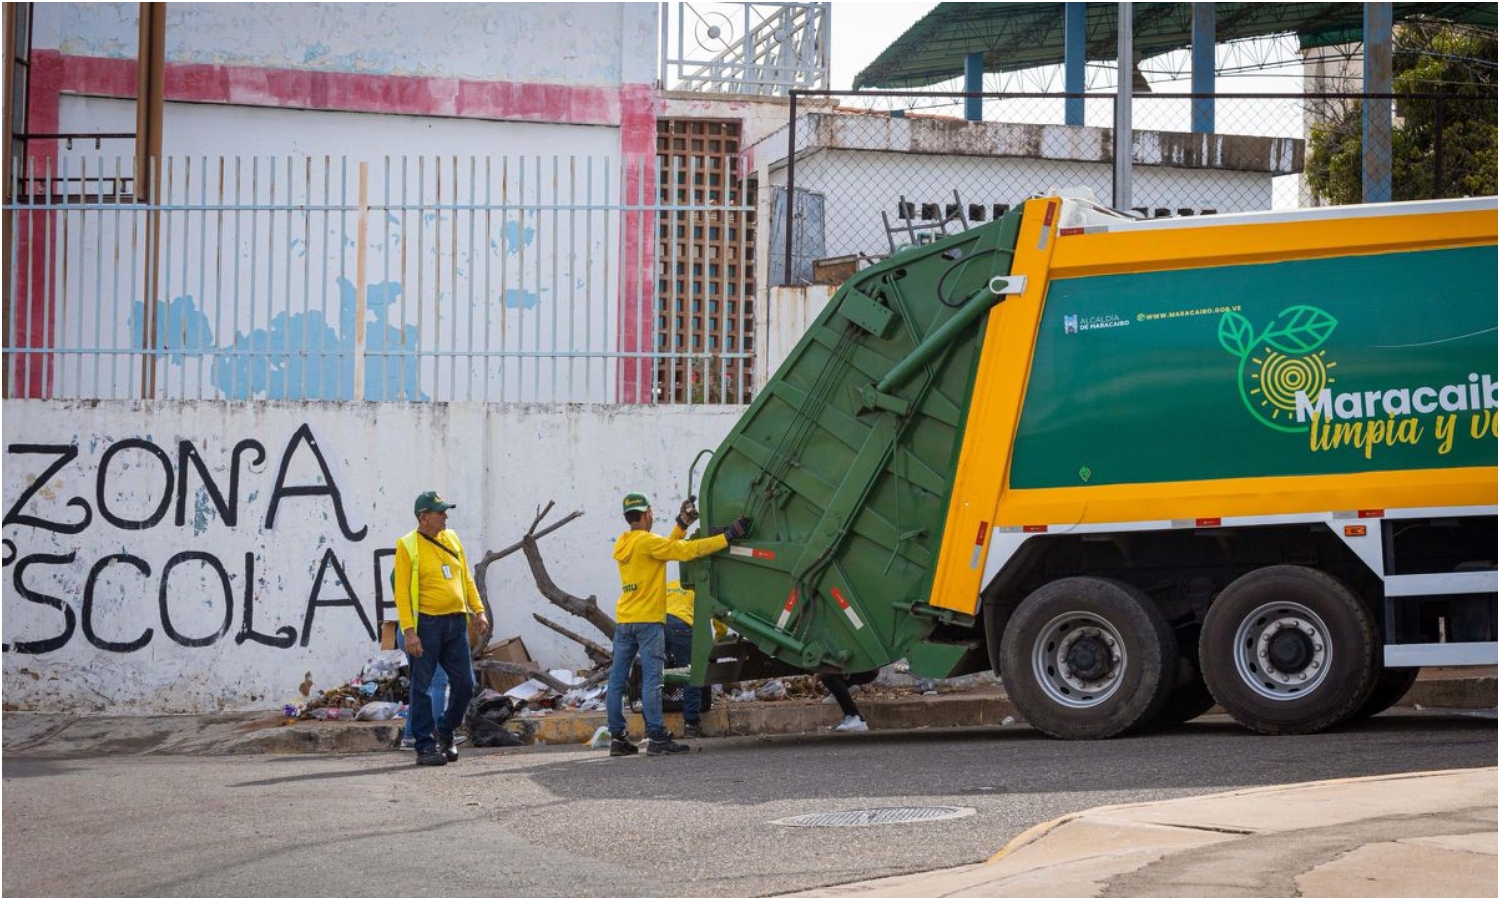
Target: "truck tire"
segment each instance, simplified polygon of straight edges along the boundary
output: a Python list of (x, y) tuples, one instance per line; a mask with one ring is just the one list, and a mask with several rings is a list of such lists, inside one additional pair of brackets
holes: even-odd
[(1170, 728), (1201, 716), (1215, 705), (1215, 699), (1204, 682), (1198, 658), (1198, 634), (1196, 628), (1188, 634), (1178, 634), (1178, 641), (1180, 653), (1177, 661), (1176, 678), (1168, 700), (1151, 724), (1159, 728)]
[(1249, 572), (1227, 586), (1210, 606), (1203, 625), (1199, 654), (1205, 680), (1216, 701), (1241, 725), (1264, 734), (1301, 734), (1319, 731), (1351, 717), (1369, 697), (1375, 680), (1377, 642), (1374, 621), (1362, 600), (1345, 583), (1323, 572), (1299, 566), (1276, 565)]
[(1001, 664), (1004, 687), (1028, 723), (1052, 737), (1064, 739), (1101, 739), (1119, 735), (1150, 722), (1167, 702), (1174, 682), (1177, 647), (1175, 635), (1157, 607), (1141, 590), (1122, 582), (1090, 577), (1069, 577), (1046, 584), (1028, 596), (1011, 617), (1002, 640)]
[(1367, 700), (1350, 718), (1356, 720), (1372, 717), (1394, 706), (1413, 686), (1420, 672), (1420, 666), (1409, 668), (1382, 668), (1375, 679), (1373, 688)]

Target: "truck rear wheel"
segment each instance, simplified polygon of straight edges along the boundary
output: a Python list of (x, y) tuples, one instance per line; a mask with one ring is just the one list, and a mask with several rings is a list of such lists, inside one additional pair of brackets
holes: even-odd
[(1404, 668), (1382, 668), (1374, 681), (1374, 686), (1367, 700), (1350, 718), (1359, 719), (1372, 717), (1392, 707), (1409, 692), (1415, 683), (1420, 672), (1420, 667)]
[(1278, 565), (1253, 571), (1232, 582), (1213, 602), (1204, 621), (1199, 654), (1206, 683), (1218, 703), (1243, 726), (1267, 734), (1299, 734), (1319, 731), (1352, 716), (1370, 695), (1375, 676), (1376, 630), (1367, 607), (1347, 585), (1326, 573), (1300, 566)]
[(1064, 739), (1099, 739), (1115, 736), (1149, 722), (1162, 709), (1172, 689), (1177, 659), (1176, 637), (1160, 611), (1142, 591), (1125, 583), (1098, 578), (1072, 577), (1054, 581), (1036, 590), (1022, 602), (1008, 624), (1002, 642), (1001, 665), (1004, 687), (1028, 723), (1051, 736)]
[(1199, 717), (1214, 706), (1215, 700), (1204, 682), (1198, 658), (1198, 629), (1194, 628), (1187, 633), (1177, 635), (1180, 654), (1177, 661), (1174, 685), (1166, 703), (1151, 724), (1155, 727), (1164, 728), (1175, 726)]

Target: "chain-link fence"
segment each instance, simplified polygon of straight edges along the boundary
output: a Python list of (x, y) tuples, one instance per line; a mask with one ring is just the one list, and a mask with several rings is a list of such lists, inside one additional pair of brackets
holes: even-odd
[[(1378, 199), (1423, 199), (1495, 193), (1494, 96), (1318, 94), (1145, 94), (1132, 98), (1129, 184), (1116, 183), (1115, 94), (956, 94), (809, 91), (793, 93), (787, 127), (768, 144), (772, 160), (771, 282), (778, 285), (824, 281), (824, 274), (885, 256), (903, 246), (990, 222), (1030, 196), (1063, 188), (1088, 187), (1099, 202), (1151, 218), (1290, 208)], [(1362, 142), (1366, 104), (1390, 104), (1390, 140), (1365, 152)], [(981, 102), (981, 120), (960, 119), (965, 99)], [(905, 106), (878, 110), (841, 105), (874, 100)], [(1371, 177), (1385, 179), (1371, 197), (1365, 185)], [(1490, 104), (1487, 120), (1479, 105)]]

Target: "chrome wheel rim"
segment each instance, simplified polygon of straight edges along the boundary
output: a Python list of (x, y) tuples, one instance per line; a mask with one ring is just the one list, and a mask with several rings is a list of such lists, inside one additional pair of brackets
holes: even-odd
[(1109, 621), (1091, 613), (1075, 611), (1054, 617), (1036, 636), (1031, 654), (1034, 677), (1049, 699), (1065, 707), (1080, 709), (1095, 707), (1109, 699), (1120, 687), (1128, 662), (1124, 641), (1118, 629)]
[(1262, 605), (1243, 618), (1236, 631), (1234, 656), (1237, 672), (1242, 681), (1261, 697), (1277, 701), (1295, 700), (1316, 690), (1326, 680), (1333, 655), (1329, 630), (1321, 618), (1309, 608), (1299, 603), (1283, 602)]

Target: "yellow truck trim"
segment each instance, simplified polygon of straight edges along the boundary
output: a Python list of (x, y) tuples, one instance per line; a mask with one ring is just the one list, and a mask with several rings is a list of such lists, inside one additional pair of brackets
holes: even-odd
[(1057, 199), (1028, 200), (1011, 272), (1028, 276), (1026, 292), (999, 305), (989, 314), (929, 602), (934, 607), (975, 614), (993, 526), (1144, 521), (1210, 516), (1245, 516), (1367, 508), (1471, 506), (1477, 496), (1495, 497), (1500, 486), (1493, 467), (1120, 485), (1007, 491), (1013, 442), (1018, 428), (1047, 286), (1056, 279), (1426, 249), (1495, 244), (1497, 232), (1494, 211), (1432, 213), (1419, 234), (1413, 231), (1411, 214), (1186, 228), (1131, 230), (1129, 224), (1108, 232), (1059, 235), (1046, 207)]
[(1500, 483), (1494, 468), (1460, 468), (1353, 474), (1258, 478), (1007, 491), (993, 522), (994, 526), (1073, 525), (1228, 517), (1261, 516), (1370, 509), (1437, 508), (1473, 505), (1477, 496), (1495, 497)]
[(1130, 230), (1128, 225), (1109, 232), (1060, 236), (1044, 280), (1048, 281), (1064, 278), (1160, 271), (1365, 254), (1399, 252), (1444, 246), (1461, 247), (1496, 243), (1496, 220), (1493, 212), (1428, 213), (1420, 237), (1411, 230), (1412, 215), (1172, 229)]
[[(989, 314), (967, 418), (929, 601), (930, 605), (972, 614), (975, 610), (996, 502), (1009, 470), (1012, 440), (1019, 418), (1046, 286), (1044, 278), (1028, 278), (1026, 291), (997, 305)], [(1052, 198), (1026, 201), (1011, 272), (1045, 273), (1058, 241), (1054, 228), (1061, 201)], [(984, 465), (965, 464), (971, 460), (986, 460)]]

